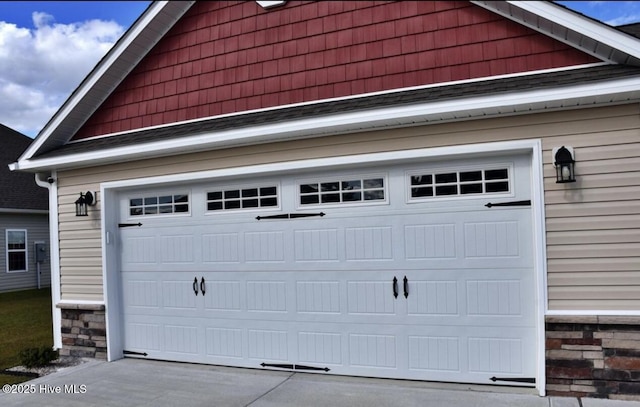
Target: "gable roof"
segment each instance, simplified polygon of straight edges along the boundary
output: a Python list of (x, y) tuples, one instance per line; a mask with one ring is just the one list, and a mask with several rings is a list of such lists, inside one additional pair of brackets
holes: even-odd
[(16, 172), (11, 172), (7, 165), (15, 161), (31, 143), (32, 139), (6, 126), (0, 124), (0, 213), (9, 211), (12, 212), (48, 211), (48, 191), (36, 185), (33, 174)]
[[(35, 171), (68, 166), (118, 161), (119, 148), (149, 142), (159, 148), (145, 155), (139, 150), (137, 158), (177, 153), (176, 147), (184, 146), (184, 139), (191, 137), (192, 149), (225, 147), (261, 141), (247, 137), (236, 138), (231, 134), (218, 134), (220, 124), (239, 116), (235, 114), (199, 120), (193, 125), (189, 122), (165, 125), (175, 137), (164, 136), (161, 129), (150, 128), (101, 139), (68, 143), (75, 133), (141, 59), (191, 6), (194, 2), (154, 2), (132, 27), (96, 67), (45, 127), (34, 142), (12, 168)], [(446, 118), (463, 119), (473, 117), (474, 113), (466, 106), (476, 106), (479, 99), (483, 99), (484, 107), (496, 114), (513, 114), (519, 110), (518, 104), (525, 105), (535, 104), (536, 109), (571, 108), (591, 103), (604, 103), (603, 94), (623, 92), (618, 96), (609, 99), (610, 104), (636, 99), (640, 90), (640, 80), (635, 69), (575, 70), (575, 75), (585, 75), (583, 79), (560, 80), (552, 72), (540, 73), (547, 76), (544, 80), (536, 74), (518, 75), (513, 88), (499, 88), (505, 93), (524, 92), (518, 97), (511, 99), (513, 107), (504, 106), (502, 101), (507, 100), (491, 90), (496, 88), (491, 86), (479, 87), (489, 93), (461, 92), (455, 99), (468, 99), (468, 103), (445, 103), (435, 110), (433, 104), (421, 104), (422, 116), (431, 118), (419, 122), (441, 121)], [(640, 42), (632, 36), (550, 2), (492, 1), (473, 1), (472, 3), (524, 25), (602, 60), (604, 64), (640, 66)], [(337, 131), (354, 131), (383, 126), (410, 125), (390, 117), (384, 124), (378, 120), (369, 125), (352, 123), (347, 126), (338, 126), (333, 129), (309, 128), (295, 132), (284, 132), (280, 128), (280, 137), (261, 139), (264, 141), (327, 134)], [(276, 117), (272, 110), (297, 111), (311, 110), (327, 117), (341, 113), (329, 111), (324, 104), (335, 101), (326, 100), (295, 106), (283, 106), (273, 109), (266, 109), (266, 116)], [(394, 96), (376, 99), (374, 94), (348, 98), (351, 111), (375, 109), (367, 104), (375, 99), (389, 107)], [(440, 96), (455, 94), (459, 82), (438, 84)], [(595, 75), (603, 86), (590, 88), (583, 85)], [(563, 93), (555, 92), (553, 87), (540, 86), (536, 89), (535, 83), (552, 83), (563, 88)], [(102, 149), (112, 150), (115, 155), (90, 154)], [(560, 100), (562, 95), (575, 94), (574, 100)], [(244, 123), (249, 123), (244, 116), (260, 112), (242, 112)], [(426, 86), (424, 93), (434, 92), (434, 86)], [(447, 102), (445, 96), (435, 102)], [(195, 133), (189, 133), (195, 125), (198, 129)], [(367, 99), (363, 104), (354, 99)], [(170, 143), (176, 137), (183, 140)], [(493, 104), (486, 102), (493, 97)], [(64, 155), (67, 159), (55, 159)]]
[(631, 23), (633, 24), (628, 24), (616, 27), (620, 30), (624, 32), (637, 38), (640, 38), (640, 23)]

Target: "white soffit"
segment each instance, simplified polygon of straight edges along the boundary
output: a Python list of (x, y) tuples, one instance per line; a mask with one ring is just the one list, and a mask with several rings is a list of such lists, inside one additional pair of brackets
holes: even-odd
[(548, 1), (471, 1), (475, 4), (526, 26), (607, 62), (620, 64), (640, 66), (640, 40), (603, 23), (599, 23), (591, 19), (565, 9)]

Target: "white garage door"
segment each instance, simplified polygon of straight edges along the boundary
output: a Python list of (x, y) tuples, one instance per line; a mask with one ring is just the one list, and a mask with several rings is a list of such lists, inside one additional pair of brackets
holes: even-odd
[(381, 168), (363, 168), (321, 173), (313, 172), (163, 186), (156, 189), (121, 190), (121, 247), (124, 349), (127, 355), (145, 355), (149, 358), (258, 368), (317, 370), (336, 374), (492, 384), (491, 378), (524, 380), (535, 377), (536, 346), (535, 299), (530, 198), (530, 158), (525, 156), (445, 162), (413, 163)]

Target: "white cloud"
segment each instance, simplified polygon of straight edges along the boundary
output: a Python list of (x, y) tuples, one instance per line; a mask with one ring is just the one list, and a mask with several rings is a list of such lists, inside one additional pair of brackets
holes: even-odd
[(613, 26), (617, 26), (634, 23), (640, 21), (640, 13), (637, 13), (633, 14), (628, 14), (618, 17), (605, 21), (606, 24)]
[(0, 21), (0, 123), (31, 136), (35, 136), (71, 93), (123, 33), (125, 29), (114, 21), (91, 20), (72, 24), (56, 24), (53, 16), (35, 11), (32, 16), (35, 29), (22, 28), (12, 24)]

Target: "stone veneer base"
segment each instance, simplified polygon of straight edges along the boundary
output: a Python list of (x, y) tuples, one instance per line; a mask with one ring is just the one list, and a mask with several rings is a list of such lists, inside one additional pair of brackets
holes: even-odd
[(62, 318), (61, 322), (62, 346), (60, 350), (60, 356), (86, 357), (106, 360), (107, 356), (106, 333), (105, 305), (67, 304), (57, 304), (57, 307), (61, 309)]
[(640, 317), (612, 316), (546, 316), (546, 387), (548, 395), (555, 396), (587, 397), (629, 400), (640, 400)]

